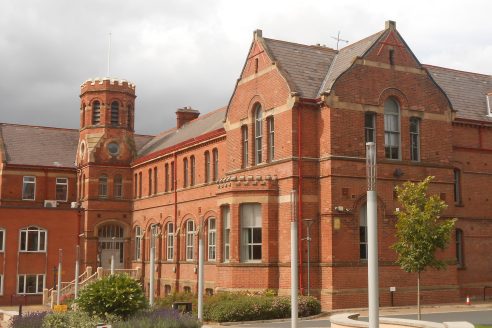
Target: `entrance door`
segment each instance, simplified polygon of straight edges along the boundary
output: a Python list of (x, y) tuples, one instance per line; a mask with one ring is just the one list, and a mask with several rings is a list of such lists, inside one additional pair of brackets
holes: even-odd
[(100, 265), (105, 269), (111, 269), (111, 259), (114, 255), (115, 269), (120, 269), (124, 268), (124, 247), (123, 228), (118, 225), (114, 224), (107, 224), (100, 227), (98, 231), (99, 241), (100, 261)]

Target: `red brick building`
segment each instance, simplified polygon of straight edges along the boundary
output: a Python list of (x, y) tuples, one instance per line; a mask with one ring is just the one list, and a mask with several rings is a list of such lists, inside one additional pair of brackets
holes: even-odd
[[(264, 38), (260, 30), (256, 31), (243, 69), (227, 106), (202, 116), (195, 110), (187, 107), (176, 110), (177, 127), (151, 137), (134, 134), (135, 86), (129, 82), (107, 78), (86, 81), (81, 85), (80, 130), (73, 130), (0, 124), (1, 175), (0, 189), (0, 236), (3, 240), (2, 303), (8, 303), (13, 294), (37, 295), (40, 284), (51, 288), (59, 247), (66, 253), (64, 281), (72, 280), (75, 244), (81, 243), (83, 266), (109, 266), (110, 255), (115, 255), (117, 268), (142, 268), (146, 288), (149, 281), (149, 249), (151, 237), (156, 243), (156, 295), (177, 291), (197, 291), (198, 229), (204, 232), (206, 249), (205, 282), (206, 291), (275, 289), (282, 295), (290, 292), (290, 248), (291, 190), (298, 191), (300, 280), (302, 289), (320, 298), (325, 309), (364, 306), (367, 302), (367, 256), (365, 202), (365, 141), (375, 141), (378, 148), (378, 204), (381, 305), (390, 305), (389, 287), (397, 287), (392, 299), (395, 305), (414, 303), (416, 276), (401, 272), (389, 247), (395, 240), (395, 186), (407, 180), (420, 180), (431, 174), (436, 177), (430, 188), (449, 204), (444, 216), (458, 218), (451, 246), (439, 255), (449, 263), (447, 271), (423, 273), (423, 303), (458, 301), (464, 294), (480, 297), (492, 295), (484, 286), (492, 286), (492, 201), (488, 191), (492, 182), (492, 76), (421, 64), (396, 29), (395, 22), (388, 21), (383, 30), (338, 51), (320, 45), (311, 46)], [(311, 242), (308, 257), (308, 225)]]

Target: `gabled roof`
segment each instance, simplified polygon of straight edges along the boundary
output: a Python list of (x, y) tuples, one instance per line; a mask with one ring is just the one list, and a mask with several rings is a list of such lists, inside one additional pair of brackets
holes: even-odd
[(356, 57), (359, 57), (365, 54), (372, 46), (382, 35), (386, 30), (383, 30), (379, 32), (372, 35), (347, 46), (339, 50), (338, 54), (336, 55), (328, 72), (319, 90), (318, 95), (320, 95), (324, 92), (330, 91), (331, 88), (336, 79), (349, 68), (353, 63)]
[(174, 128), (164, 132), (156, 136), (142, 147), (138, 153), (138, 158), (167, 148), (196, 137), (218, 129), (223, 128), (223, 122), (226, 110), (226, 107), (223, 107), (200, 117), (184, 125), (179, 129)]
[(451, 102), (453, 107), (457, 112), (455, 117), (465, 119), (487, 121), (492, 122), (492, 118), (486, 115), (488, 114), (486, 99), (487, 93), (492, 92), (492, 76), (462, 71), (446, 68), (428, 65), (424, 65), (432, 77), (447, 95)]
[(0, 140), (3, 144), (5, 158), (5, 162), (9, 164), (16, 164), (38, 166), (55, 166), (67, 168), (74, 168), (79, 135), (79, 131), (75, 129), (68, 129), (34, 126), (0, 123), (0, 132), (1, 136)]
[(336, 50), (322, 46), (312, 46), (271, 39), (263, 38), (264, 44), (267, 48), (269, 54), (273, 61), (277, 62), (281, 70), (288, 75), (286, 78), (291, 84), (292, 91), (298, 92), (300, 96), (308, 98), (316, 98), (320, 86), (328, 71), (337, 52)]

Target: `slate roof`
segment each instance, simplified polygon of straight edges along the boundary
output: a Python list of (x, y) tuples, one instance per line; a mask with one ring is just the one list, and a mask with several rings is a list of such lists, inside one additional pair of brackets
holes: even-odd
[[(6, 163), (10, 164), (40, 166), (54, 166), (66, 168), (75, 168), (76, 151), (78, 146), (79, 134), (79, 129), (70, 129), (47, 127), (0, 123), (0, 149)], [(134, 138), (137, 150), (150, 140), (153, 136), (141, 135), (135, 135)]]
[(41, 166), (54, 166), (74, 168), (74, 165), (78, 143), (79, 131), (75, 129), (67, 129), (46, 127), (22, 125), (0, 123), (1, 140), (3, 144), (4, 152), (6, 163)]
[(455, 117), (473, 120), (479, 120), (492, 122), (492, 118), (487, 116), (487, 111), (486, 94), (492, 92), (492, 76), (462, 71), (446, 68), (428, 65), (424, 65), (438, 85), (444, 90), (451, 102), (453, 107), (457, 112)]
[(226, 107), (224, 107), (199, 117), (184, 125), (179, 129), (174, 128), (163, 132), (156, 136), (141, 148), (138, 152), (138, 158), (149, 154), (172, 146), (207, 133), (218, 129), (223, 128), (223, 123), (226, 111)]
[(263, 38), (264, 42), (273, 61), (276, 61), (279, 65), (280, 69), (288, 75), (286, 77), (291, 85), (293, 91), (298, 92), (302, 97), (311, 98), (316, 98), (321, 84), (323, 81), (337, 52), (336, 50), (322, 46), (312, 46), (271, 39)]

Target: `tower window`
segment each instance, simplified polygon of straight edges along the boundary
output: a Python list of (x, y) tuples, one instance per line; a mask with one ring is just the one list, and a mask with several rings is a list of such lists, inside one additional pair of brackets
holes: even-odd
[(98, 101), (94, 101), (92, 105), (92, 123), (93, 125), (97, 125), (100, 124), (100, 102)]
[(171, 163), (171, 185), (170, 187), (172, 192), (175, 188), (175, 164), (173, 160)]
[(117, 101), (113, 101), (111, 105), (111, 125), (115, 126), (118, 125), (119, 125), (119, 105)]
[(261, 107), (262, 106), (258, 104), (256, 105), (255, 114), (255, 164), (258, 164), (262, 162), (262, 132), (263, 124), (262, 126), (263, 112)]
[(394, 51), (395, 50), (391, 49), (389, 51), (389, 61), (390, 65), (394, 65)]
[(387, 99), (384, 105), (384, 117), (385, 139), (385, 157), (389, 159), (400, 159), (400, 112), (398, 103), (392, 99)]

